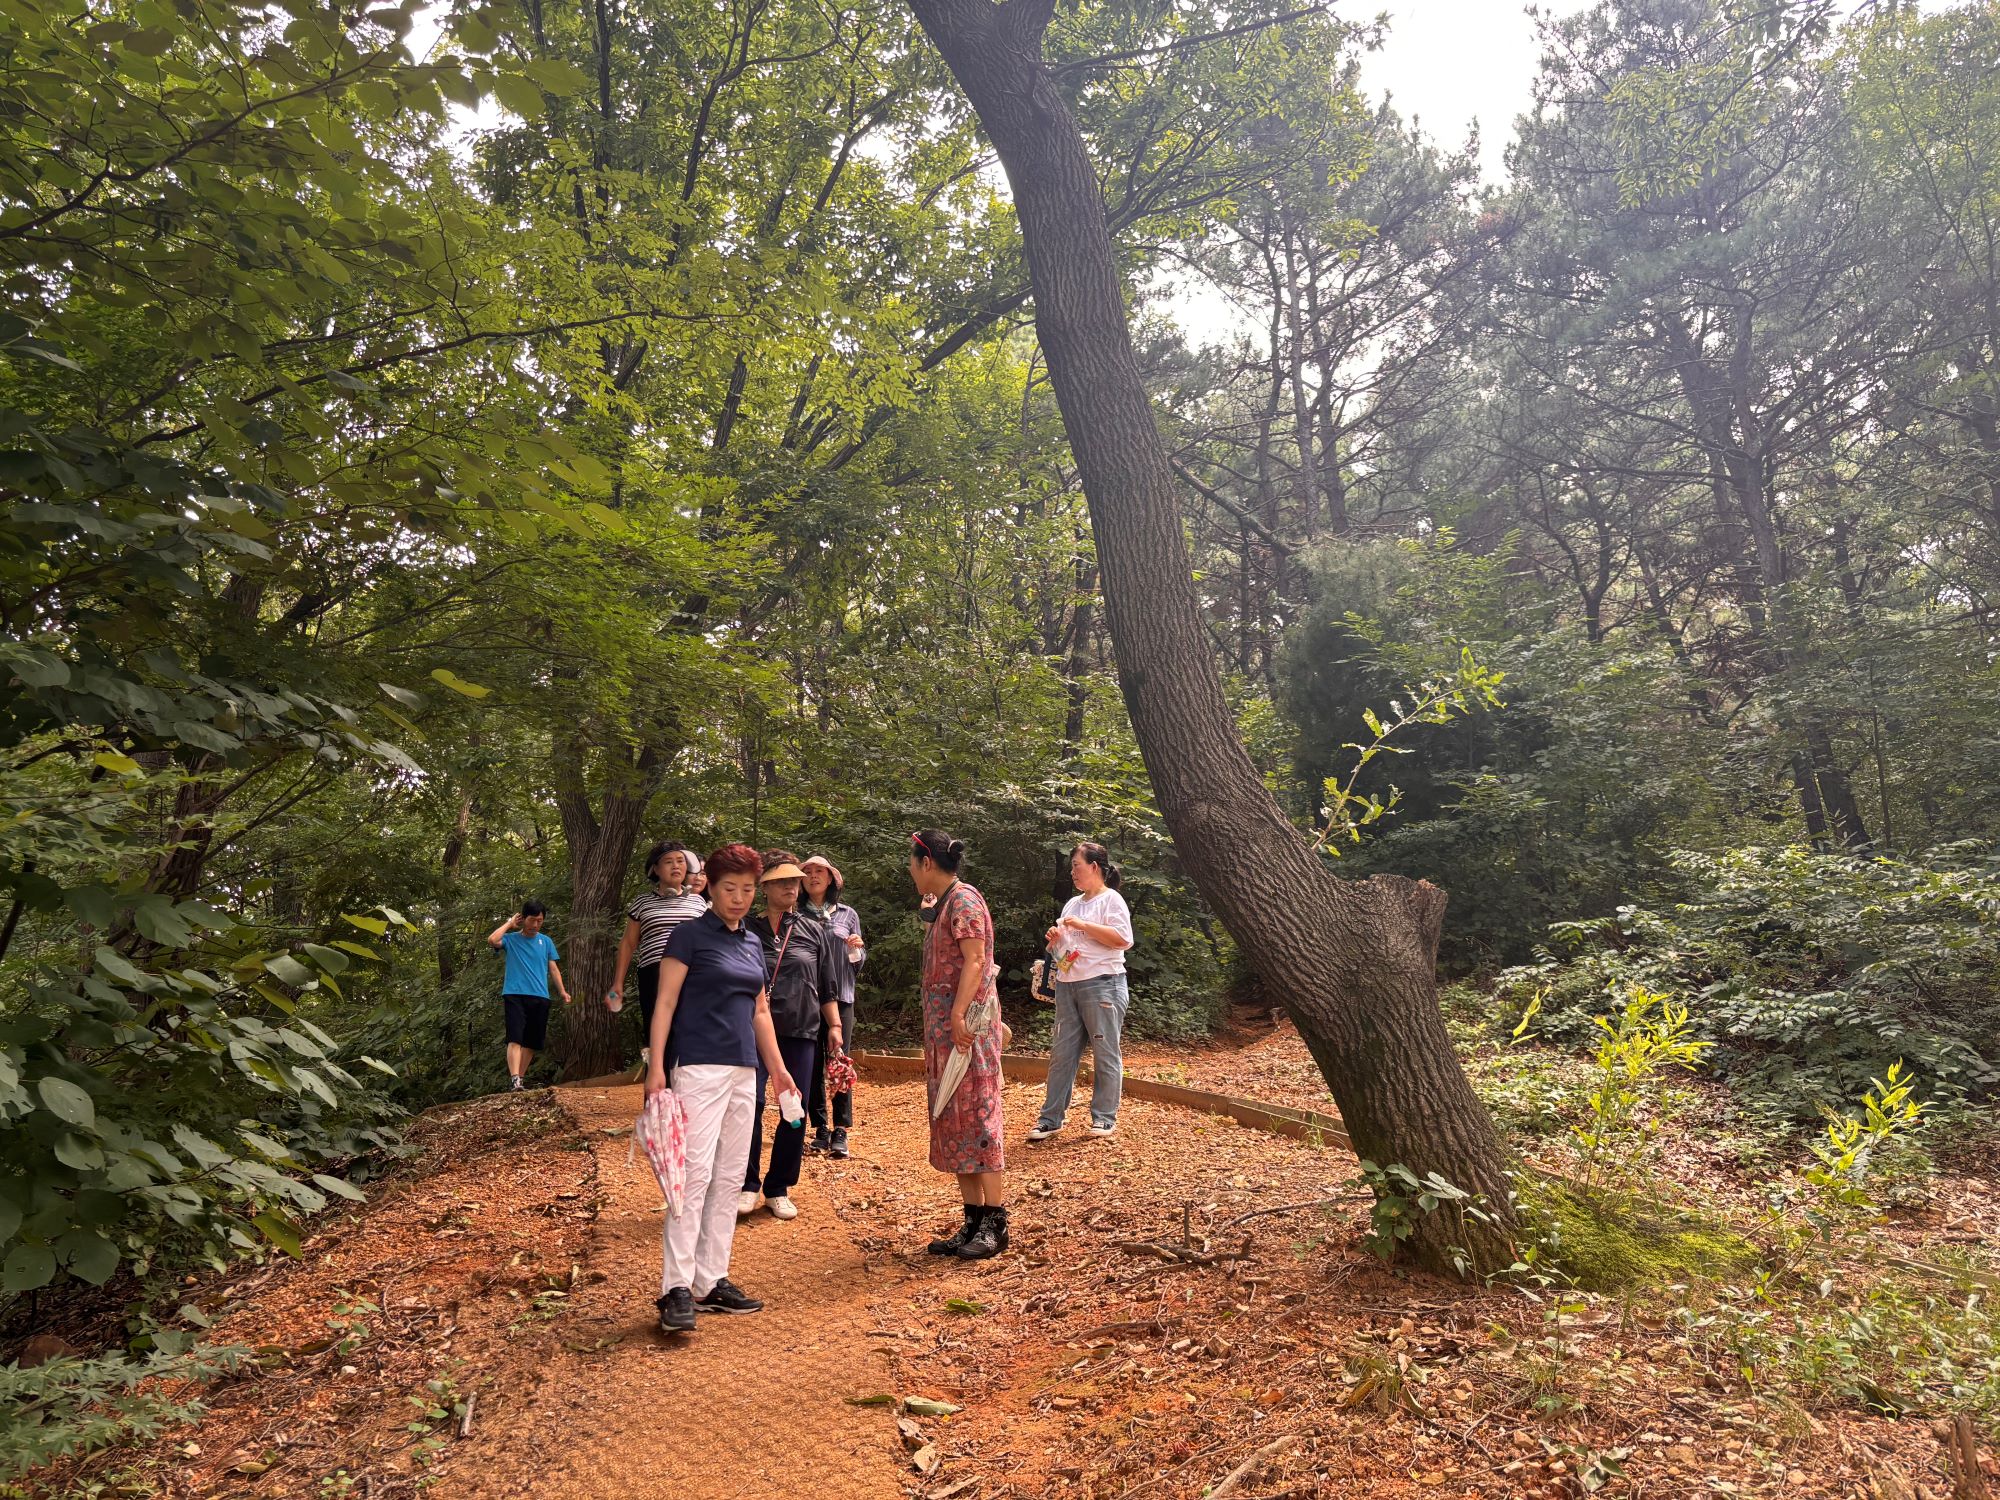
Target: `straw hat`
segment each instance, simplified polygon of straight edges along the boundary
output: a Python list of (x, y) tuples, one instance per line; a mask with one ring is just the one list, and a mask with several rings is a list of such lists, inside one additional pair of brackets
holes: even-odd
[(788, 879), (804, 880), (804, 872), (798, 865), (788, 862), (784, 862), (765, 870), (759, 883), (769, 883), (773, 881)]

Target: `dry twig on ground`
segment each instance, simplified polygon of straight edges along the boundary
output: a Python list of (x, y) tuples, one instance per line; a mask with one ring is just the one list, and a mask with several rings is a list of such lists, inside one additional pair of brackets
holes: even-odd
[(1237, 1490), (1248, 1475), (1265, 1462), (1294, 1445), (1298, 1439), (1291, 1434), (1278, 1438), (1256, 1450), (1220, 1480), (1214, 1488), (1208, 1492), (1207, 1500), (1219, 1500)]

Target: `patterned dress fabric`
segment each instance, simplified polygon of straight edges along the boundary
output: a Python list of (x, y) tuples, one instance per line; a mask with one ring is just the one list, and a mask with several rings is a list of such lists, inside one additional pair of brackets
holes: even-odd
[[(937, 920), (929, 925), (924, 941), (921, 989), (928, 1102), (933, 1107), (945, 1066), (954, 1049), (950, 1018), (965, 960), (960, 944), (966, 938), (977, 938), (985, 948), (982, 966), (990, 965), (994, 944), (993, 921), (981, 894), (974, 888), (960, 882), (942, 900)], [(944, 1109), (931, 1120), (929, 1162), (935, 1169), (955, 1175), (1004, 1171), (1000, 1045), (997, 1025), (980, 1034), (973, 1047), (969, 1068)]]

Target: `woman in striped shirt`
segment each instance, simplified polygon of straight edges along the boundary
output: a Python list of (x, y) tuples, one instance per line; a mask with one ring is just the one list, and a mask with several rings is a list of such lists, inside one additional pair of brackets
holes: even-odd
[(626, 929), (617, 954), (614, 980), (605, 1002), (614, 1012), (622, 1008), (625, 982), (629, 969), (637, 962), (637, 981), (645, 1030), (649, 1033), (658, 989), (659, 965), (673, 930), (683, 921), (702, 915), (708, 908), (704, 899), (686, 887), (690, 859), (684, 845), (671, 841), (656, 844), (647, 857), (646, 872), (652, 888), (638, 893), (628, 908)]

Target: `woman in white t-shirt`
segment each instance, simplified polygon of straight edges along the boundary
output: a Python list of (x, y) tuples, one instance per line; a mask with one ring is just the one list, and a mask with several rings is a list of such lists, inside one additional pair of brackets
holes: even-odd
[(1026, 1138), (1031, 1143), (1049, 1139), (1060, 1131), (1070, 1102), (1086, 1036), (1092, 1048), (1093, 1078), (1089, 1135), (1101, 1138), (1113, 1135), (1122, 1094), (1121, 1033), (1129, 1002), (1124, 956), (1135, 942), (1129, 909), (1119, 892), (1120, 872), (1101, 843), (1080, 843), (1071, 855), (1071, 878), (1079, 894), (1068, 901), (1058, 922), (1046, 935), (1055, 972), (1056, 1020), (1045, 1101), (1036, 1125)]

